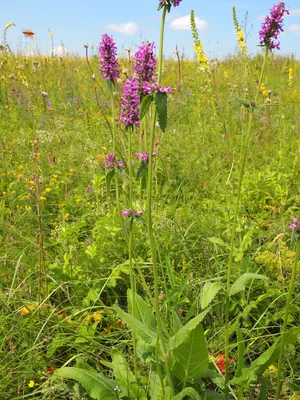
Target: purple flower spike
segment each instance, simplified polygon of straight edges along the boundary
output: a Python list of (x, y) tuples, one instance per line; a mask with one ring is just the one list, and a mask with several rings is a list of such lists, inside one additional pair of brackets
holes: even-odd
[(266, 16), (264, 21), (259, 32), (259, 36), (260, 44), (271, 50), (275, 48), (280, 50), (280, 42), (276, 41), (280, 32), (283, 32), (283, 18), (285, 13), (289, 15), (289, 11), (285, 7), (285, 2), (280, 2), (276, 5), (275, 3), (272, 9), (270, 9), (270, 17)]
[(134, 210), (128, 209), (130, 210), (123, 210), (121, 213), (122, 216), (125, 217), (139, 217), (143, 215), (143, 211), (139, 210)]
[(139, 217), (143, 215), (143, 211), (139, 210), (135, 211), (135, 216), (138, 216)]
[(136, 153), (136, 158), (140, 159), (145, 163), (149, 162), (148, 161), (148, 153), (146, 152), (142, 153)]
[(129, 217), (131, 214), (131, 210), (123, 210), (121, 214), (123, 217)]
[(140, 83), (145, 82), (151, 82), (154, 77), (156, 66), (156, 60), (153, 52), (155, 47), (154, 43), (150, 44), (151, 43), (144, 42), (138, 49), (135, 55), (133, 66), (133, 70), (135, 73)]
[(124, 166), (124, 162), (122, 161), (117, 161), (116, 162), (114, 153), (111, 153), (106, 156), (105, 163), (106, 168), (112, 168), (116, 167), (119, 168), (123, 168)]
[(108, 36), (107, 34), (102, 35), (102, 40), (99, 47), (100, 58), (99, 63), (99, 68), (101, 76), (106, 80), (111, 81), (115, 80), (113, 78), (118, 78), (120, 75), (119, 65), (116, 59), (117, 50), (115, 42), (113, 40), (112, 36)]
[(160, 0), (160, 3), (163, 4), (171, 4), (175, 7), (179, 6), (182, 0)]
[(296, 217), (294, 217), (291, 222), (289, 226), (288, 227), (288, 228), (293, 229), (294, 229), (298, 232), (300, 232), (300, 223)]
[(137, 78), (134, 74), (130, 79), (128, 79), (123, 87), (123, 93), (121, 103), (121, 113), (120, 122), (124, 123), (126, 127), (132, 126), (131, 127), (140, 125), (140, 110), (139, 87), (139, 83)]
[(141, 89), (145, 95), (149, 95), (155, 93), (165, 93), (170, 94), (172, 89), (172, 87), (170, 86), (165, 88), (162, 86), (158, 85), (158, 83), (156, 82), (148, 83), (150, 82), (146, 82), (141, 85)]

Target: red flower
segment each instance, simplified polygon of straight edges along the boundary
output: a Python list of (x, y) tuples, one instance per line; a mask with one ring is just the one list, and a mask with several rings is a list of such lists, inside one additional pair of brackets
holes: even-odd
[[(216, 359), (216, 364), (220, 371), (221, 371), (224, 375), (226, 371), (225, 358), (225, 353), (223, 352), (219, 352), (216, 356), (215, 361)], [(232, 361), (233, 361), (231, 357), (228, 357), (228, 363), (232, 363)]]

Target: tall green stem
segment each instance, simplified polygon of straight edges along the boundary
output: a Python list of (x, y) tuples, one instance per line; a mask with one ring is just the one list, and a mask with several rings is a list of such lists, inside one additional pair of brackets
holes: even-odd
[[(241, 196), (241, 192), (245, 170), (251, 136), (252, 127), (254, 111), (254, 107), (251, 107), (246, 136), (243, 152), (241, 155), (241, 164), (238, 184), (238, 188), (236, 201), (232, 228), (231, 235), (230, 252), (227, 273), (227, 278), (225, 304), (225, 363), (226, 367), (225, 378), (225, 400), (229, 400), (229, 361), (228, 363), (229, 355), (229, 314), (230, 298), (231, 278), (233, 259), (235, 237), (237, 225), (237, 221), (238, 215)], [(258, 97), (262, 81), (268, 53), (268, 49), (266, 49), (260, 76), (254, 101), (254, 105), (256, 104)]]
[[(154, 107), (153, 113), (149, 148), (148, 171), (147, 194), (147, 227), (152, 257), (154, 282), (154, 302), (157, 327), (157, 336), (155, 350), (156, 369), (162, 386), (164, 386), (161, 366), (160, 361), (160, 349), (161, 347), (165, 358), (165, 364), (168, 380), (168, 384), (173, 394), (174, 391), (172, 377), (168, 362), (167, 351), (161, 327), (162, 327), (160, 314), (159, 301), (159, 285), (158, 268), (156, 254), (155, 237), (154, 239), (152, 220), (152, 195), (153, 173), (153, 156), (155, 136), (157, 113), (156, 107)], [(158, 63), (158, 84), (161, 84), (162, 72), (163, 50), (164, 31), (167, 8), (166, 5), (163, 9), (161, 22), (160, 35), (159, 60)]]
[(300, 241), (297, 237), (296, 253), (292, 270), (292, 273), (290, 281), (289, 286), (286, 302), (286, 306), (284, 318), (284, 322), (283, 327), (281, 333), (281, 339), (280, 352), (278, 362), (277, 380), (275, 400), (280, 400), (281, 384), (281, 374), (283, 357), (284, 347), (284, 335), (287, 329), (287, 326), (289, 314), (289, 308), (291, 303), (295, 280), (300, 252)]
[[(116, 156), (116, 123), (115, 106), (113, 88), (113, 82), (108, 82), (109, 86), (111, 102), (112, 114), (112, 151)], [(116, 205), (116, 210), (118, 215), (120, 219), (121, 226), (124, 230), (124, 224), (121, 215), (120, 202), (119, 185), (118, 176), (118, 172), (116, 168), (114, 176), (115, 180)]]

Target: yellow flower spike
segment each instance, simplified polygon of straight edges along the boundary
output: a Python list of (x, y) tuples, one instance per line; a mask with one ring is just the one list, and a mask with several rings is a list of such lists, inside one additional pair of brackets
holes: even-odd
[(11, 26), (17, 26), (13, 23), (11, 22), (7, 24), (4, 29), (5, 30), (9, 29)]
[(32, 380), (30, 380), (28, 384), (29, 389), (30, 388), (33, 388), (35, 386), (35, 382)]

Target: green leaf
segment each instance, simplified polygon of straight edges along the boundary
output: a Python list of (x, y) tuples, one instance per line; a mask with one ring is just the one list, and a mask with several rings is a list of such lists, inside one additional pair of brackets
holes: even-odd
[(200, 298), (201, 309), (205, 309), (208, 305), (209, 306), (212, 301), (221, 289), (223, 289), (223, 284), (219, 282), (207, 282), (204, 286), (201, 293)]
[(80, 383), (91, 397), (96, 400), (115, 400), (116, 398), (114, 391), (116, 384), (113, 380), (110, 380), (95, 372), (84, 368), (70, 367), (62, 367), (55, 372), (55, 376), (67, 379), (72, 379)]
[(106, 186), (107, 194), (109, 193), (110, 189), (110, 184), (113, 177), (115, 173), (115, 169), (113, 167), (106, 175)]
[(300, 327), (296, 327), (291, 329), (280, 337), (279, 340), (270, 347), (253, 362), (250, 367), (242, 369), (242, 375), (238, 377), (234, 377), (229, 383), (232, 384), (248, 388), (251, 383), (257, 381), (257, 373), (263, 373), (266, 369), (270, 365), (275, 362), (279, 354), (280, 350), (281, 341), (283, 340), (285, 345), (294, 343), (295, 341), (300, 340)]
[(225, 398), (223, 394), (216, 392), (212, 390), (208, 390), (202, 393), (201, 394), (203, 398), (203, 399), (208, 400), (224, 400), (224, 398)]
[(237, 331), (238, 351), (238, 359), (236, 371), (235, 376), (238, 377), (242, 375), (242, 371), (244, 367), (245, 368), (244, 358), (245, 348), (245, 344), (243, 336), (239, 325), (237, 325)]
[(190, 399), (198, 400), (202, 400), (201, 396), (197, 393), (195, 389), (191, 387), (188, 387), (184, 389), (179, 393), (175, 396), (174, 395), (173, 400), (180, 400), (184, 399), (187, 395)]
[(140, 120), (142, 120), (145, 116), (149, 108), (151, 103), (153, 100), (153, 95), (147, 95), (144, 97), (143, 98), (140, 109)]
[(127, 397), (131, 399), (143, 400), (147, 400), (146, 394), (144, 390), (138, 383), (134, 375), (129, 368), (127, 364), (125, 359), (122, 354), (118, 349), (114, 348), (112, 351), (112, 366), (114, 374), (122, 393), (127, 393)]
[[(141, 321), (144, 325), (150, 329), (155, 330), (156, 328), (156, 322), (152, 309), (148, 304), (140, 295), (136, 294), (135, 295), (135, 317)], [(133, 298), (131, 289), (127, 289), (127, 297), (129, 308), (129, 310), (132, 310), (132, 300)]]
[(262, 380), (261, 385), (259, 397), (259, 400), (268, 400), (269, 398), (268, 394), (267, 393), (267, 388), (266, 384), (264, 380)]
[(270, 279), (267, 276), (259, 274), (253, 273), (246, 273), (242, 275), (233, 283), (233, 284), (231, 287), (230, 294), (231, 296), (236, 294), (240, 292), (241, 291), (245, 290), (246, 286), (248, 282), (254, 279), (266, 280)]
[(164, 400), (164, 395), (162, 386), (161, 386), (159, 377), (156, 371), (152, 371), (152, 369), (149, 375), (149, 398), (152, 400)]
[(293, 392), (300, 392), (300, 386), (296, 384), (291, 382), (287, 382), (286, 384), (289, 389)]
[(221, 239), (217, 237), (211, 237), (207, 239), (211, 242), (211, 243), (226, 247), (228, 247), (228, 245)]
[(140, 179), (147, 173), (148, 169), (148, 163), (143, 161), (143, 159), (140, 164), (136, 175), (136, 179)]
[(204, 331), (200, 321), (197, 326), (187, 334), (185, 340), (180, 345), (173, 349), (170, 355), (173, 360), (172, 373), (185, 383), (189, 381), (192, 381), (196, 378), (206, 376), (208, 368), (208, 355), (205, 336), (204, 335)]
[(118, 314), (121, 318), (123, 322), (127, 324), (133, 332), (141, 338), (145, 343), (150, 345), (153, 346), (155, 345), (156, 337), (156, 332), (148, 328), (138, 319), (132, 315), (123, 311), (121, 308), (114, 304), (114, 308)]
[(208, 308), (197, 316), (195, 317), (191, 320), (184, 326), (173, 336), (170, 338), (169, 343), (169, 348), (171, 351), (178, 347), (180, 345), (189, 337), (189, 333), (196, 328), (199, 324), (204, 318), (210, 310), (209, 308)]
[(250, 108), (251, 107), (251, 103), (250, 103), (246, 100), (244, 99), (233, 95), (233, 96), (235, 99), (236, 100), (241, 104), (247, 108)]
[(165, 132), (167, 125), (167, 94), (158, 92), (159, 93), (156, 93), (154, 98), (155, 100), (156, 107), (159, 125), (162, 131)]

